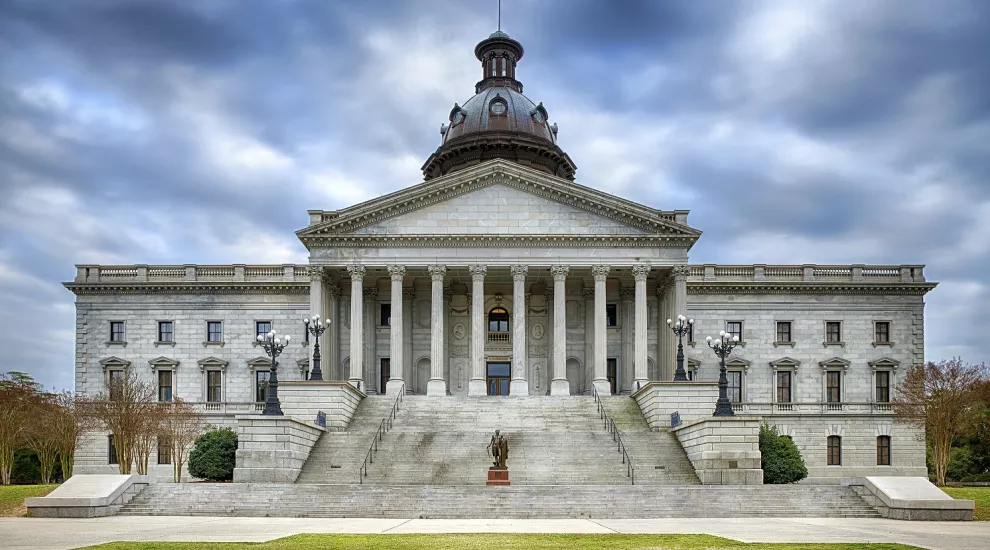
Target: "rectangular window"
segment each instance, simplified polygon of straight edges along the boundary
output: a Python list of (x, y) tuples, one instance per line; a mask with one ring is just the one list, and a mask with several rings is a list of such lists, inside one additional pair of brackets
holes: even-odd
[(837, 436), (829, 436), (827, 440), (827, 465), (833, 465), (837, 466), (841, 465), (841, 437)]
[(113, 433), (108, 436), (108, 464), (115, 465), (113, 464), (118, 464), (117, 450), (116, 448)]
[(617, 326), (617, 304), (606, 304), (606, 327), (613, 327)]
[(727, 321), (726, 324), (726, 332), (733, 337), (738, 337), (739, 341), (743, 340), (743, 321)]
[(693, 343), (695, 342), (694, 335), (694, 323), (689, 323), (688, 325), (687, 342), (689, 343)]
[(158, 324), (158, 342), (173, 342), (173, 323), (170, 321), (160, 321)]
[(876, 389), (876, 403), (890, 403), (890, 371), (878, 371), (875, 373)]
[(124, 342), (125, 334), (125, 323), (122, 321), (111, 321), (110, 324), (110, 342)]
[(272, 321), (256, 321), (256, 336), (264, 336), (268, 334), (272, 329)]
[(391, 304), (382, 303), (384, 304), (380, 304), (380, 317), (379, 326), (391, 326)]
[(171, 442), (166, 436), (159, 436), (157, 443), (157, 463), (161, 465), (171, 464)]
[(107, 372), (108, 378), (107, 382), (111, 400), (120, 398), (123, 390), (122, 386), (124, 382), (125, 371), (118, 369), (112, 369)]
[(776, 373), (776, 397), (778, 403), (790, 403), (792, 399), (791, 385), (792, 379), (792, 371), (780, 371)]
[(255, 401), (258, 403), (266, 402), (267, 398), (267, 394), (269, 377), (269, 371), (265, 370), (255, 371)]
[(173, 399), (173, 371), (169, 370), (158, 370), (158, 402), (171, 402)]
[(222, 372), (218, 370), (207, 371), (207, 402), (221, 402), (222, 393), (221, 392)]
[(728, 380), (728, 397), (732, 403), (742, 403), (742, 371), (729, 371), (726, 373)]
[(890, 466), (891, 464), (891, 457), (890, 452), (891, 438), (888, 436), (877, 436), (877, 465)]
[(826, 343), (842, 343), (841, 334), (841, 322), (831, 321), (826, 323)]
[(885, 344), (890, 343), (890, 322), (875, 322), (875, 335), (874, 342), (878, 344)]
[(827, 371), (826, 376), (826, 399), (828, 403), (841, 403), (841, 371)]
[(207, 342), (222, 342), (222, 322), (218, 321), (207, 321)]
[(776, 322), (776, 342), (781, 343), (792, 343), (791, 325), (791, 321)]

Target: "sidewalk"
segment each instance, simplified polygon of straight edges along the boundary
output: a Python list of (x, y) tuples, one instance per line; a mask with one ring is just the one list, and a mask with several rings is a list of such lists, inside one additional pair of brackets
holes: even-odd
[(94, 519), (60, 519), (0, 518), (0, 546), (6, 549), (65, 549), (115, 541), (260, 542), (301, 533), (351, 533), (355, 534), (456, 533), (498, 532), (509, 533), (553, 533), (710, 534), (747, 542), (895, 542), (936, 549), (957, 550), (990, 548), (990, 522), (909, 522), (879, 519), (761, 518), (700, 518), (605, 520), (567, 519), (563, 520), (441, 520), (261, 518), (249, 517), (163, 517), (114, 516)]

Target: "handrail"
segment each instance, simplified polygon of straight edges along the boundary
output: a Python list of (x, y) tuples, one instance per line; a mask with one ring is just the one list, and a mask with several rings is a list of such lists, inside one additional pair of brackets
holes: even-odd
[(385, 433), (392, 428), (394, 420), (399, 409), (399, 405), (405, 392), (403, 383), (399, 389), (390, 411), (387, 416), (382, 419), (367, 453), (365, 457), (362, 465), (359, 469), (359, 484), (363, 484), (363, 478), (368, 476), (368, 464), (373, 463), (373, 453), (377, 452), (378, 448), (378, 444), (383, 438)]
[(622, 463), (627, 465), (627, 477), (629, 477), (633, 486), (635, 483), (635, 470), (630, 457), (621, 438), (621, 435), (615, 424), (614, 420), (607, 414), (603, 403), (597, 392), (597, 388), (593, 388), (593, 393), (600, 419), (604, 421), (604, 427), (613, 436), (613, 441), (617, 443), (617, 451), (621, 453), (622, 457)]

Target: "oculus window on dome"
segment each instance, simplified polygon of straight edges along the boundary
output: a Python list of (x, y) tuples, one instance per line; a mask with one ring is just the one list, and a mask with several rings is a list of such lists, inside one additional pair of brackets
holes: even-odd
[(492, 115), (499, 116), (505, 116), (508, 110), (506, 102), (500, 97), (496, 95), (496, 98), (492, 100), (489, 108)]

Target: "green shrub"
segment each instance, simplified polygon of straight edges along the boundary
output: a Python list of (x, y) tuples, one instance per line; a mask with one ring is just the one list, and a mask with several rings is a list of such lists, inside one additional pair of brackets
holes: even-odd
[(237, 436), (233, 429), (211, 427), (208, 431), (200, 435), (196, 440), (188, 459), (188, 469), (191, 476), (212, 481), (228, 481), (232, 479), (235, 465), (235, 456), (237, 448)]
[(798, 449), (791, 439), (779, 435), (775, 426), (764, 423), (761, 427), (759, 437), (759, 446), (762, 456), (761, 461), (764, 474), (764, 484), (778, 484), (793, 483), (805, 478), (809, 474)]
[(981, 474), (973, 474), (965, 476), (960, 479), (961, 482), (990, 482), (990, 473), (983, 473)]
[(14, 460), (11, 471), (11, 482), (14, 484), (39, 484), (41, 480), (40, 466), (40, 462), (35, 452), (30, 450), (23, 449), (19, 449), (14, 451)]

